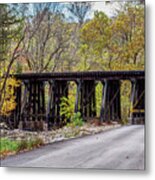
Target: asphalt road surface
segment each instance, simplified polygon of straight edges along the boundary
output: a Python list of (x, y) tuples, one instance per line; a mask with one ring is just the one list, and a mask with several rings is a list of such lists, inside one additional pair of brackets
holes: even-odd
[(9, 157), (1, 161), (1, 166), (18, 167), (42, 167), (65, 168), (87, 168), (110, 169), (123, 169), (140, 170), (144, 170), (145, 166), (144, 165), (144, 125), (133, 125), (131, 126), (126, 126), (119, 128), (103, 132), (99, 134), (84, 137), (51, 144), (32, 151)]

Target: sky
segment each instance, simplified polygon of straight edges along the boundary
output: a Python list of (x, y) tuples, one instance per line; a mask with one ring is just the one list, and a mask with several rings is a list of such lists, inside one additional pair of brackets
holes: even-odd
[[(91, 13), (87, 14), (87, 16), (85, 20), (88, 19), (92, 19), (94, 16), (94, 12), (97, 11), (102, 11), (107, 15), (110, 17), (114, 16), (115, 14), (115, 9), (118, 7), (119, 3), (119, 2), (104, 3), (106, 2), (104, 1), (101, 1), (97, 2), (93, 2), (92, 5)], [(70, 12), (65, 8), (63, 12), (64, 12), (66, 17), (69, 18), (70, 16)], [(68, 4), (68, 2), (65, 3)]]
[(118, 2), (114, 2), (109, 4), (105, 4), (105, 2), (104, 1), (100, 2), (94, 2), (93, 9), (92, 7), (93, 11), (99, 10), (97, 11), (102, 11), (109, 16), (110, 16), (110, 17), (114, 15), (115, 10), (116, 6), (117, 8)]
[[(86, 19), (92, 19), (94, 15), (94, 12), (97, 11), (102, 11), (110, 17), (114, 16), (116, 11), (115, 11), (118, 7), (120, 3), (120, 1), (119, 0), (115, 1), (116, 0), (111, 0), (111, 2), (109, 3), (104, 3), (107, 1), (103, 0), (101, 2), (101, 0), (98, 2), (93, 1), (92, 11), (91, 13), (87, 15)], [(52, 3), (53, 2), (57, 2), (55, 1), (60, 2), (66, 3), (68, 4), (69, 1), (70, 3), (70, 0), (67, 1), (67, 0), (61, 1), (55, 0), (51, 1), (53, 0), (49, 1)], [(67, 18), (70, 17), (69, 11), (66, 9), (64, 9), (64, 12)], [(38, 0), (38, 2), (48, 2), (48, 0), (41, 0), (43, 1)], [(27, 0), (21, 0), (20, 3), (23, 2), (27, 2)], [(123, 3), (128, 0), (122, 0), (121, 3)], [(14, 0), (14, 3), (19, 3), (18, 1)], [(36, 1), (34, 0), (32, 0), (31, 3), (33, 2), (36, 3)], [(9, 1), (12, 2), (11, 0)], [(82, 0), (84, 1), (86, 0)]]
[[(114, 0), (110, 0), (114, 2), (115, 3), (106, 4), (105, 6), (105, 1), (107, 0), (98, 0), (101, 2), (95, 2), (92, 0), (88, 0), (89, 1), (93, 1), (93, 5), (94, 4), (92, 11), (93, 9), (93, 12), (97, 10), (99, 11), (103, 11), (109, 16), (113, 16), (115, 7), (117, 6), (118, 1), (119, 1), (121, 0), (117, 0), (117, 2)], [(59, 2), (63, 2), (77, 1), (79, 0), (3, 0), (5, 1), (1, 0), (0, 1), (2, 1), (2, 3), (17, 3), (28, 2), (32, 2), (30, 3), (35, 2), (57, 2), (55, 1)], [(92, 12), (91, 17), (93, 17), (93, 13)], [(86, 1), (86, 0), (82, 0), (85, 1)], [(128, 0), (123, 0), (126, 1)]]

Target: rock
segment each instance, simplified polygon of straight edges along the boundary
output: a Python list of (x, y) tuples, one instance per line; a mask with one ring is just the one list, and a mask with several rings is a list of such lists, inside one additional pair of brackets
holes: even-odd
[(61, 138), (62, 137), (62, 133), (61, 135), (59, 131), (59, 134), (57, 134), (56, 133), (55, 138)]
[(116, 125), (118, 125), (118, 122), (116, 121), (112, 121), (111, 124)]
[(1, 122), (0, 125), (0, 130), (5, 129), (5, 130), (9, 130), (9, 128), (5, 122)]
[(24, 122), (20, 121), (18, 126), (19, 130), (22, 130), (23, 128), (23, 123)]

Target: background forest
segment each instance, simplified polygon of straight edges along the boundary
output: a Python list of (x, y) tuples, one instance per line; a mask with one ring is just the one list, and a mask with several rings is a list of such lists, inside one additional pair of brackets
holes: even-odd
[[(16, 107), (13, 89), (20, 84), (14, 78), (8, 78), (8, 74), (31, 72), (36, 72), (41, 73), (45, 72), (94, 71), (119, 70), (144, 70), (144, 51), (145, 47), (144, 40), (144, 1), (122, 2), (108, 2), (102, 2), (104, 7), (113, 6), (113, 12), (109, 15), (103, 11), (95, 11), (93, 8), (97, 2), (81, 2), (59, 3), (38, 3), (4, 4), (0, 4), (0, 88), (0, 114), (7, 114)], [(129, 99), (130, 95), (131, 84), (127, 81), (122, 83), (121, 90), (123, 119), (126, 120), (130, 103)], [(101, 99), (102, 85), (99, 83), (96, 88), (97, 112), (99, 116)], [(71, 85), (70, 102), (74, 102), (75, 85)]]

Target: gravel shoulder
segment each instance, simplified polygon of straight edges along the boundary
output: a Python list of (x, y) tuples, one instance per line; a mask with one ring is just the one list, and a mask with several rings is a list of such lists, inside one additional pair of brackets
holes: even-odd
[(47, 144), (60, 141), (74, 138), (78, 137), (82, 137), (86, 135), (91, 135), (106, 131), (107, 130), (116, 128), (121, 127), (121, 124), (115, 123), (115, 122), (112, 124), (102, 124), (104, 125), (97, 126), (93, 124), (85, 123), (83, 126), (79, 127), (80, 126), (74, 127), (69, 127), (65, 126), (61, 128), (49, 131), (40, 131), (36, 132), (30, 131), (25, 131), (18, 129), (13, 130), (1, 129), (0, 132), (1, 138), (6, 137), (12, 140), (20, 141), (21, 140), (28, 140), (32, 139), (39, 138), (43, 140), (44, 144)]

